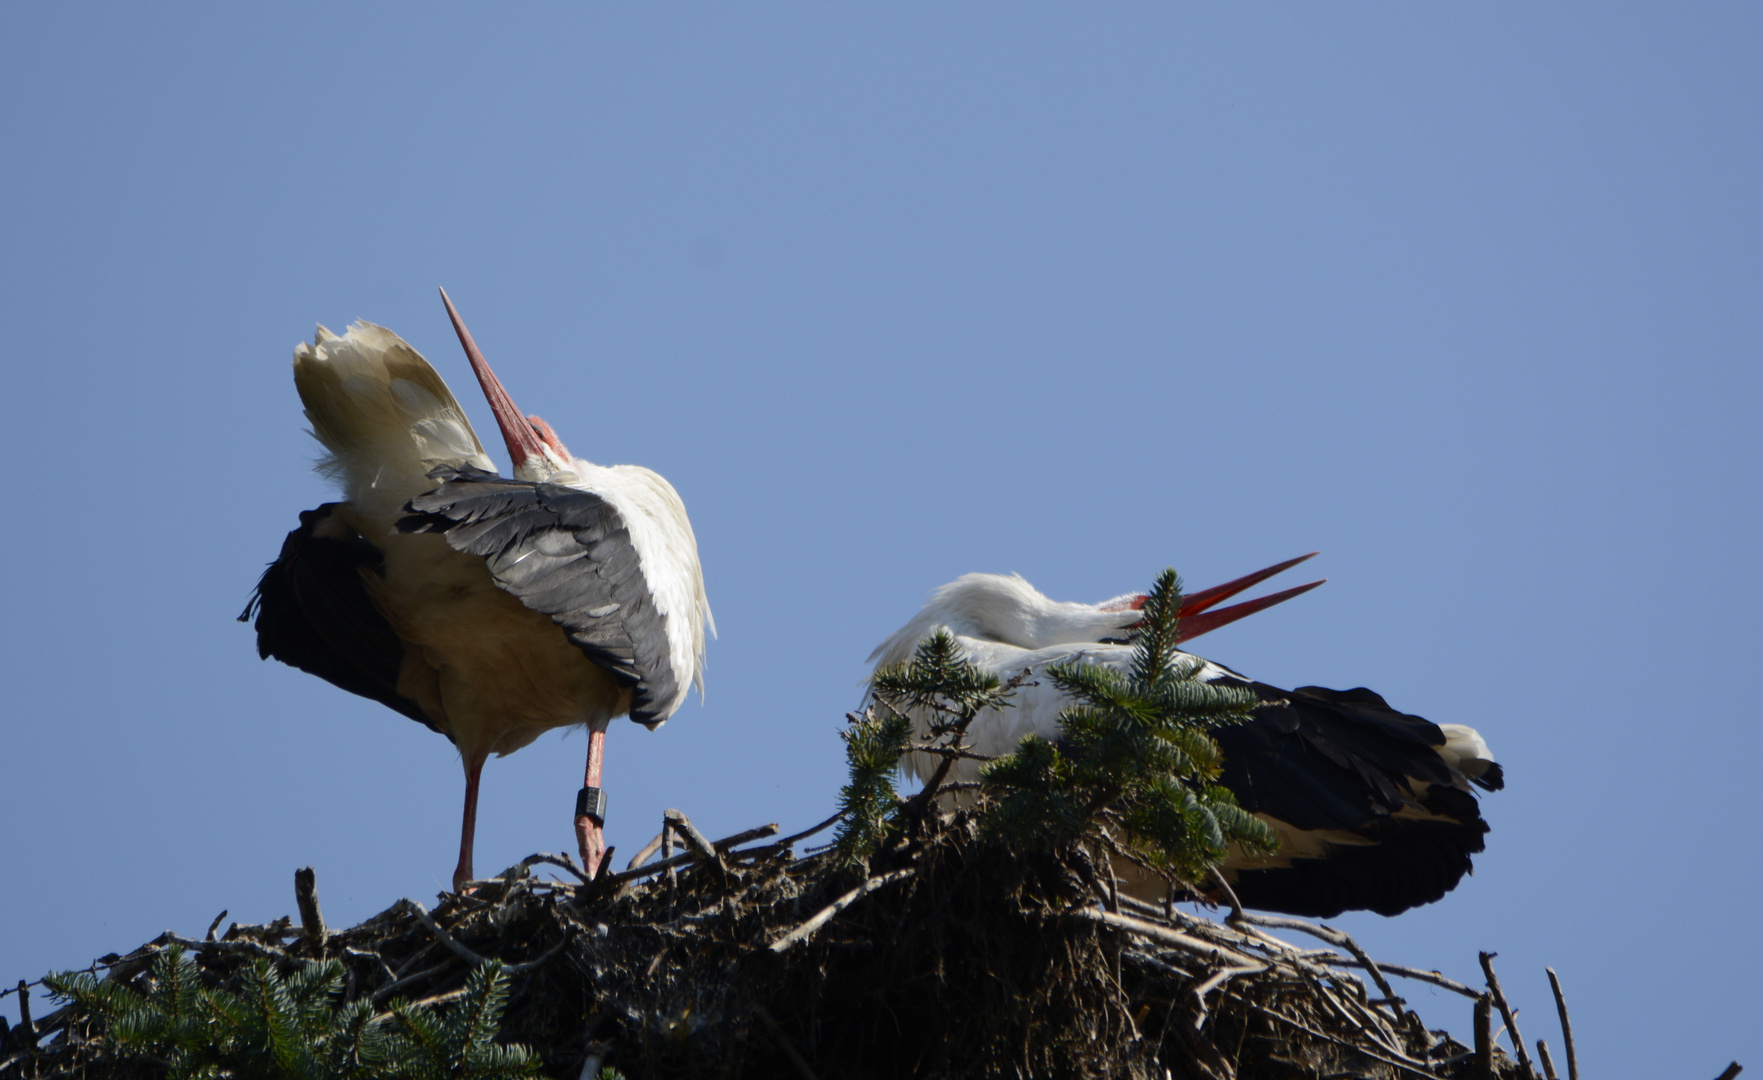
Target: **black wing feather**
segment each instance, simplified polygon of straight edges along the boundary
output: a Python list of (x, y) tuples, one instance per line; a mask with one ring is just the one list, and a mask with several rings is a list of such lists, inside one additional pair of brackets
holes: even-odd
[(632, 719), (651, 725), (667, 717), (686, 674), (673, 670), (665, 620), (649, 592), (636, 547), (619, 510), (598, 494), (560, 485), (509, 480), (480, 470), (442, 466), (429, 474), (441, 485), (409, 503), (410, 514), (397, 524), (401, 532), (436, 532), (445, 536), (451, 548), (483, 557), (495, 583), (530, 609), (549, 615), (590, 659), (633, 690)]
[[(1326, 859), (1295, 858), (1290, 866), (1238, 871), (1235, 892), (1249, 906), (1315, 917), (1332, 917), (1345, 910), (1370, 910), (1389, 915), (1439, 899), (1471, 871), (1471, 856), (1484, 850), (1487, 829), (1474, 796), (1454, 786), (1452, 771), (1435, 749), (1445, 743), (1443, 731), (1424, 718), (1395, 711), (1378, 695), (1364, 688), (1342, 691), (1307, 686), (1291, 692), (1244, 680), (1263, 700), (1249, 723), (1212, 732), (1224, 753), (1222, 783), (1233, 791), (1242, 806), (1302, 830), (1349, 831), (1369, 844), (1332, 846)], [(1448, 820), (1421, 820), (1394, 815), (1415, 802)]]
[[(286, 536), (279, 558), (267, 568), (239, 621), (254, 620), (260, 658), (274, 658), (438, 730), (416, 702), (397, 692), (397, 681), (406, 646), (370, 600), (361, 574), (383, 572), (383, 557), (376, 547), (331, 519), (336, 502), (300, 513), (300, 526)], [(326, 536), (316, 533), (327, 522)]]

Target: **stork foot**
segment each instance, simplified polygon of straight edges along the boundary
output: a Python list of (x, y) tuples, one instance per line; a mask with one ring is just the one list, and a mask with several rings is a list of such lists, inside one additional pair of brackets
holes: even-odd
[(601, 823), (589, 815), (578, 815), (575, 820), (575, 827), (584, 873), (591, 879), (596, 876), (606, 853)]

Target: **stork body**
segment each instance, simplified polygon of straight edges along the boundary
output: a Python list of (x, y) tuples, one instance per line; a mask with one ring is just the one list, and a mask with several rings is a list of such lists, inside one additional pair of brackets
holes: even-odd
[[(1270, 825), (1281, 840), (1276, 855), (1252, 858), (1233, 853), (1221, 870), (1245, 905), (1300, 915), (1330, 917), (1344, 910), (1370, 910), (1388, 915), (1439, 899), (1471, 869), (1471, 855), (1483, 850), (1486, 830), (1471, 785), (1497, 791), (1504, 777), (1478, 732), (1460, 725), (1440, 725), (1395, 710), (1370, 690), (1334, 691), (1312, 686), (1285, 692), (1208, 661), (1201, 661), (1201, 680), (1251, 689), (1261, 701), (1249, 722), (1212, 731), (1224, 754), (1223, 782), (1242, 806)], [(1045, 673), (1051, 665), (1078, 662), (1130, 670), (1135, 650), (1126, 642), (1144, 598), (1128, 595), (1098, 604), (1061, 603), (1047, 598), (1018, 576), (969, 574), (935, 591), (928, 606), (871, 654), (878, 670), (910, 660), (918, 641), (940, 629), (953, 634), (969, 660), (1005, 679), (1029, 672), (1005, 709), (981, 712), (968, 728), (968, 741), (979, 755), (1003, 756), (1030, 733), (1056, 742), (1061, 736), (1058, 715), (1071, 701)], [(1312, 586), (1181, 620), (1184, 641)], [(1206, 607), (1291, 563), (1188, 597), (1183, 612)], [(1160, 884), (1121, 865), (1122, 878), (1145, 898), (1161, 899)], [(926, 780), (942, 758), (909, 753), (904, 764), (915, 777)], [(977, 762), (962, 759), (955, 768), (962, 779), (977, 779)], [(913, 715), (919, 737), (929, 734), (930, 715)]]
[(359, 323), (340, 337), (324, 329), (294, 353), (295, 380), (314, 433), (328, 452), (318, 468), (340, 484), (346, 499), (306, 512), (261, 580), (246, 617), (255, 614), (259, 651), (379, 702), (447, 736), (458, 748), (467, 778), (456, 888), (470, 880), (478, 780), (485, 759), (519, 750), (547, 730), (580, 724), (589, 731), (588, 765), (577, 811), (578, 844), (590, 873), (602, 859), (604, 735), (611, 720), (623, 714), (654, 728), (671, 716), (701, 677), (708, 608), (692, 529), (678, 495), (663, 477), (637, 466), (602, 467), (572, 456), (543, 420), (521, 417), (448, 303), (448, 308), (515, 461), (514, 479), (499, 477), (447, 385), (415, 350), (385, 328)]

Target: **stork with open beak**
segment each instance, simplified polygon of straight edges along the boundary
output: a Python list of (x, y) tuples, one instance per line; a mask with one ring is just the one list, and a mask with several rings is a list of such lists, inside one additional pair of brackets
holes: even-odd
[[(1234, 852), (1220, 869), (1244, 905), (1300, 915), (1331, 917), (1345, 910), (1369, 910), (1388, 915), (1441, 898), (1467, 874), (1488, 830), (1471, 786), (1491, 791), (1503, 787), (1503, 771), (1476, 730), (1398, 712), (1371, 690), (1277, 689), (1208, 661), (1198, 660), (1202, 681), (1252, 689), (1260, 701), (1249, 722), (1210, 731), (1223, 753), (1222, 782), (1243, 807), (1273, 827), (1281, 846), (1273, 856), (1247, 857)], [(1005, 709), (981, 712), (966, 730), (973, 751), (991, 758), (1009, 753), (1030, 733), (1056, 742), (1062, 735), (1058, 714), (1073, 701), (1045, 673), (1054, 664), (1087, 662), (1130, 671), (1135, 653), (1128, 641), (1146, 597), (1132, 593), (1096, 604), (1053, 602), (1017, 575), (969, 574), (936, 590), (923, 610), (870, 655), (878, 670), (907, 662), (922, 639), (941, 629), (953, 634), (968, 660), (1004, 679), (1030, 672)], [(1308, 554), (1214, 588), (1183, 596), (1179, 630), (1182, 643), (1316, 587), (1320, 581), (1214, 611), (1213, 606), (1306, 559)], [(1122, 863), (1116, 866), (1125, 886), (1145, 899), (1162, 900), (1163, 884)], [(934, 773), (942, 758), (909, 752), (904, 765), (922, 781)], [(927, 711), (912, 713), (919, 740), (930, 732), (933, 716)], [(961, 759), (952, 778), (977, 780), (977, 762)]]
[(587, 763), (574, 824), (585, 869), (593, 875), (605, 861), (603, 763), (606, 731), (621, 714), (654, 729), (676, 712), (694, 683), (701, 690), (706, 626), (714, 632), (693, 532), (682, 501), (667, 480), (642, 466), (600, 466), (571, 455), (547, 422), (519, 412), (443, 291), (442, 300), (513, 459), (513, 479), (498, 476), (458, 402), (428, 362), (391, 330), (359, 322), (341, 337), (320, 326), (313, 343), (295, 349), (293, 375), (314, 434), (327, 450), (318, 470), (340, 484), (346, 499), (303, 513), (240, 619), (255, 617), (259, 652), (377, 701), (447, 736), (459, 751), (467, 777), (455, 889), (471, 880), (478, 781), (487, 756), (511, 754), (554, 727), (587, 726)]

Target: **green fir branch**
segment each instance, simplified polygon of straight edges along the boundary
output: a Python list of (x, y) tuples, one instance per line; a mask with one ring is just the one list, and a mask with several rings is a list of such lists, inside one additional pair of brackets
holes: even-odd
[(1215, 782), (1223, 770), (1223, 756), (1210, 730), (1247, 720), (1258, 700), (1250, 690), (1200, 682), (1204, 663), (1179, 651), (1180, 578), (1167, 569), (1158, 578), (1141, 609), (1143, 620), (1133, 633), (1133, 660), (1127, 672), (1084, 663), (1052, 665), (1047, 672), (1054, 684), (1075, 700), (1059, 716), (1063, 737), (1057, 746), (1042, 740), (1024, 740), (1015, 752), (982, 768), (981, 780), (994, 800), (983, 823), (988, 830), (1018, 844), (1048, 843), (1063, 846), (1112, 834), (1131, 857), (1150, 868), (1190, 884), (1201, 881), (1234, 847), (1249, 853), (1271, 853), (1277, 842), (1268, 826), (1239, 808), (1232, 793)]
[(44, 978), (52, 993), (100, 1022), (99, 1039), (121, 1058), (162, 1062), (171, 1080), (229, 1076), (268, 1080), (389, 1080), (422, 1077), (492, 1080), (537, 1076), (542, 1065), (536, 1053), (523, 1046), (498, 1044), (495, 1040), (508, 997), (508, 978), (498, 961), (472, 970), (459, 1001), (442, 1015), (403, 1001), (394, 1002), (388, 1017), (376, 1018), (369, 1001), (341, 1002), (343, 970), (339, 961), (309, 962), (284, 977), (271, 962), (259, 958), (239, 976), (239, 991), (204, 987), (195, 960), (180, 947), (172, 946), (155, 957), (144, 993), (88, 973), (62, 973)]
[(913, 734), (910, 718), (884, 704), (852, 716), (850, 726), (843, 732), (851, 780), (840, 790), (840, 812), (843, 817), (835, 842), (836, 860), (846, 866), (865, 866), (887, 836), (900, 801), (892, 781), (902, 755)]

